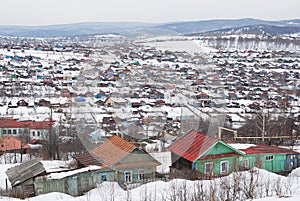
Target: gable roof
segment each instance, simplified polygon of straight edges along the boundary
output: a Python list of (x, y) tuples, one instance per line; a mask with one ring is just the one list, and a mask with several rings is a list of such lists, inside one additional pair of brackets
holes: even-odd
[(61, 165), (66, 163), (63, 161), (41, 161), (41, 160), (37, 158), (22, 163), (19, 165), (9, 168), (6, 172), (7, 175), (9, 180), (10, 181), (12, 186), (15, 186), (20, 184), (32, 178), (45, 174), (49, 173), (60, 172), (68, 171), (71, 169), (68, 167), (61, 167), (63, 166)]
[(208, 149), (218, 141), (218, 139), (213, 137), (208, 136), (205, 134), (195, 130), (193, 130), (180, 139), (174, 142), (170, 147), (170, 151), (176, 154), (177, 155), (182, 157), (190, 161), (193, 161), (208, 150)]
[(45, 172), (45, 170), (42, 164), (39, 159), (32, 159), (34, 160), (27, 161), (19, 165), (8, 169), (6, 172), (7, 175), (9, 180), (10, 181), (12, 186), (15, 186), (29, 179), (41, 174)]
[(106, 141), (102, 144), (97, 147), (93, 150), (91, 151), (91, 155), (97, 157), (95, 158), (99, 159), (102, 164), (106, 166), (112, 166), (125, 157), (134, 150), (137, 149), (136, 146), (129, 142), (116, 136), (112, 136)]

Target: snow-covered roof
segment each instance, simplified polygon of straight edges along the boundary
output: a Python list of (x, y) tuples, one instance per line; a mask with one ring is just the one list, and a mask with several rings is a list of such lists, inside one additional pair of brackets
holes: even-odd
[(70, 170), (70, 169), (66, 163), (65, 161), (61, 161), (55, 160), (53, 161), (40, 161), (42, 164), (46, 172), (49, 173), (63, 171)]
[(87, 171), (98, 170), (102, 168), (100, 166), (92, 165), (84, 168), (83, 168), (75, 170), (65, 172), (57, 173), (52, 173), (47, 176), (47, 179), (60, 179), (73, 175), (80, 173), (87, 172)]

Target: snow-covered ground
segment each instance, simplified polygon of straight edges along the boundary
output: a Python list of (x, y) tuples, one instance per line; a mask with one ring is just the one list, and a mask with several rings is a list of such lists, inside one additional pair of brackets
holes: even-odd
[[(82, 196), (76, 197), (56, 192), (38, 196), (31, 198), (25, 200), (31, 201), (50, 201), (59, 200), (70, 201), (119, 200), (130, 200), (134, 201), (149, 200), (149, 201), (153, 200), (157, 201), (162, 200), (192, 200), (193, 198), (197, 198), (197, 200), (209, 200), (209, 197), (213, 195), (216, 200), (223, 200), (228, 196), (235, 196), (236, 200), (242, 200), (279, 201), (283, 200), (292, 201), (300, 200), (300, 168), (295, 170), (287, 177), (282, 176), (271, 173), (264, 170), (257, 169), (251, 172), (239, 172), (225, 177), (212, 180), (192, 181), (180, 179), (175, 179), (167, 182), (161, 181), (152, 182), (127, 191), (120, 188), (118, 184), (114, 183), (106, 182), (98, 185), (98, 187), (88, 192)], [(5, 177), (5, 170), (12, 165), (0, 165), (0, 174), (1, 178)], [(20, 201), (17, 199), (0, 196), (0, 201)]]

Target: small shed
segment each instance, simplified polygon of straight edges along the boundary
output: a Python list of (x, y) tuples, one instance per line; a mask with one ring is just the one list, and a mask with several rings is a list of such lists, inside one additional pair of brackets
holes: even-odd
[(16, 197), (22, 198), (26, 198), (31, 197), (36, 195), (35, 183), (35, 179), (39, 176), (41, 176), (54, 172), (58, 172), (67, 171), (71, 169), (67, 166), (63, 166), (66, 164), (62, 161), (42, 161), (39, 159), (32, 159), (34, 160), (27, 161), (17, 166), (10, 168), (6, 171), (6, 173), (11, 184), (13, 191), (13, 195)]
[(6, 171), (6, 173), (11, 184), (13, 188), (14, 194), (16, 197), (25, 198), (35, 196), (34, 179), (37, 176), (45, 173), (45, 170), (43, 166), (38, 159), (34, 159), (23, 163), (20, 165), (10, 168)]
[(50, 174), (40, 176), (35, 179), (34, 184), (36, 192), (36, 195), (46, 194), (52, 192), (58, 192), (68, 194), (74, 196), (84, 195), (83, 194), (97, 187), (98, 184), (102, 182), (101, 175), (107, 175), (110, 170), (106, 168), (103, 168), (99, 166), (92, 165), (87, 167), (69, 171), (65, 172), (52, 173)]

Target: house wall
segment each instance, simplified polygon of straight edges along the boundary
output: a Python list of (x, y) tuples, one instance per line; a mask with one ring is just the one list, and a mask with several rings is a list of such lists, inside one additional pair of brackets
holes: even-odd
[(0, 128), (0, 137), (11, 136), (12, 136), (16, 137), (21, 135), (23, 130), (25, 129), (19, 128)]
[(30, 139), (46, 140), (48, 140), (48, 136), (49, 130), (47, 129), (31, 129), (30, 132)]
[(74, 175), (60, 179), (49, 179), (45, 176), (40, 177), (36, 178), (34, 183), (36, 194), (37, 195), (44, 194), (52, 192), (59, 192), (68, 194), (74, 196), (78, 196), (94, 188), (96, 188), (99, 183), (103, 182), (105, 182), (101, 180), (101, 175), (106, 175), (107, 177), (107, 181), (114, 181), (115, 179), (115, 172), (107, 169), (103, 169), (103, 170), (81, 173), (76, 175)]
[[(195, 169), (199, 172), (203, 174), (205, 174), (205, 168), (205, 164), (211, 162), (213, 163), (213, 167), (211, 171), (211, 174), (206, 174), (207, 175), (217, 176), (226, 175), (232, 172), (237, 171), (238, 165), (238, 161), (239, 157), (235, 156), (236, 157), (225, 157), (212, 159), (206, 160), (199, 160), (195, 161)], [(221, 162), (225, 162), (223, 161), (227, 161), (227, 171), (222, 173), (221, 170)]]
[(13, 190), (12, 194), (13, 194), (14, 197), (20, 198), (24, 199), (25, 198), (31, 197), (36, 195), (35, 192), (34, 187), (33, 183), (34, 185), (33, 179), (29, 179), (29, 180), (23, 182), (19, 185), (17, 185), (12, 188)]
[[(132, 154), (129, 154), (123, 159), (115, 165), (118, 177), (117, 179), (120, 184), (126, 183), (125, 180), (125, 172), (131, 172), (132, 176), (132, 182), (138, 182), (144, 179), (148, 179), (153, 178), (155, 177), (156, 167), (157, 166), (151, 166), (147, 165), (147, 162), (158, 162), (150, 155), (149, 154), (137, 149), (135, 149), (135, 150), (130, 153)], [(143, 174), (143, 178), (139, 178), (139, 177), (140, 172), (141, 173)], [(138, 167), (136, 167), (137, 165), (138, 163)]]
[[(154, 166), (150, 167), (128, 168), (116, 169), (117, 176), (116, 180), (121, 186), (127, 183), (134, 183), (143, 182), (147, 180), (150, 180), (156, 177), (155, 176), (156, 167)], [(130, 172), (131, 176), (131, 182), (126, 182), (125, 179), (125, 174), (126, 172)], [(140, 177), (140, 173), (144, 174), (142, 175), (144, 176)]]
[[(277, 172), (286, 171), (290, 169), (285, 166), (287, 161), (286, 158), (286, 154), (252, 154), (250, 155), (245, 155), (243, 158), (243, 160), (249, 160), (250, 168), (255, 167), (261, 168), (267, 170), (271, 172)], [(240, 166), (243, 166), (243, 161), (240, 161)]]
[[(49, 130), (47, 129), (35, 129), (17, 128), (0, 128), (0, 137), (9, 136), (17, 137), (21, 137), (23, 135), (28, 137), (26, 138), (33, 139), (48, 140), (47, 133), (48, 135)], [(56, 132), (57, 134), (57, 127), (53, 127), (53, 132)]]

